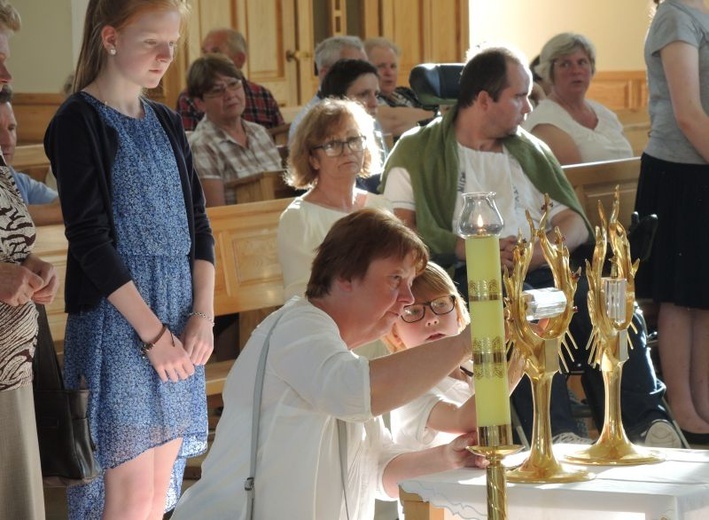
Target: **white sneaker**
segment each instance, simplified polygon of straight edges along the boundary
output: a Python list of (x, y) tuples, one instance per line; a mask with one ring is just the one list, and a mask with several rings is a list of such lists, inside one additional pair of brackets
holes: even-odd
[(658, 419), (651, 423), (647, 431), (641, 434), (639, 444), (649, 447), (664, 448), (682, 448), (682, 442), (675, 428), (668, 420)]
[(593, 440), (589, 438), (580, 436), (572, 432), (564, 432), (552, 437), (552, 444), (577, 444), (588, 445), (593, 444)]

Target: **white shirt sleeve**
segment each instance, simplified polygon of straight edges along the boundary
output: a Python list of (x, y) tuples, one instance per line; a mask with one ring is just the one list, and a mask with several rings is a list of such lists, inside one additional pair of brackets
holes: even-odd
[(387, 175), (387, 179), (383, 195), (391, 202), (394, 209), (402, 209), (415, 211), (415, 200), (409, 172), (405, 168), (399, 167), (393, 167)]

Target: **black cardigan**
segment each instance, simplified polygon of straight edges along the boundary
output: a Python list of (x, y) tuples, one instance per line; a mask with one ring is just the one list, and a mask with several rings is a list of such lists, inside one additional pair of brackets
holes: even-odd
[[(102, 298), (106, 297), (133, 278), (117, 252), (110, 184), (112, 167), (118, 147), (117, 131), (104, 123), (96, 109), (80, 94), (74, 94), (63, 103), (48, 126), (44, 139), (44, 147), (56, 178), (65, 225), (65, 232), (69, 244), (65, 288), (65, 307), (67, 313), (76, 313), (96, 307)], [(190, 262), (191, 268), (196, 258), (214, 263), (214, 240), (205, 210), (203, 192), (192, 163), (191, 152), (178, 115), (163, 105), (144, 99), (154, 110), (174, 150), (182, 186), (191, 240)], [(146, 215), (146, 225), (150, 225), (150, 215)]]

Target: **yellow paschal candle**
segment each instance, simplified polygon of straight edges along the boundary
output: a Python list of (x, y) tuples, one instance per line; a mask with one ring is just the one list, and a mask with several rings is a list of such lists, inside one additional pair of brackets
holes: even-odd
[(478, 427), (502, 425), (511, 424), (504, 332), (504, 320), (502, 294), (499, 240), (497, 236), (486, 236), (472, 236), (465, 239), (471, 331), (473, 351), (475, 394)]

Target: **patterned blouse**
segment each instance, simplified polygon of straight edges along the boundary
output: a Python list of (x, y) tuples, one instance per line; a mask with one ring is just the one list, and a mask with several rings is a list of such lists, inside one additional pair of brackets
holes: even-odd
[[(0, 301), (0, 391), (12, 390), (32, 382), (32, 363), (37, 333), (37, 313), (34, 302), (30, 302), (14, 307)], [(21, 263), (30, 255), (32, 246), (35, 240), (35, 228), (28, 211), (20, 196), (9, 169), (0, 157), (0, 263)]]

